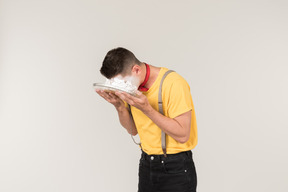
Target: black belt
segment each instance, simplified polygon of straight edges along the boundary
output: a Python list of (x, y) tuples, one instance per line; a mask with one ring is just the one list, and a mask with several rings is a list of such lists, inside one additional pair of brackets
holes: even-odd
[(163, 154), (152, 154), (150, 155), (145, 152), (142, 150), (141, 150), (142, 152), (141, 157), (142, 159), (151, 160), (155, 160), (153, 159), (158, 160), (156, 159), (160, 160), (159, 159), (161, 160), (167, 158), (170, 159), (168, 158), (172, 158), (176, 156), (183, 156), (181, 155), (185, 156), (192, 157), (192, 151), (190, 150), (181, 152), (174, 154), (166, 154), (167, 156), (166, 158), (165, 155)]

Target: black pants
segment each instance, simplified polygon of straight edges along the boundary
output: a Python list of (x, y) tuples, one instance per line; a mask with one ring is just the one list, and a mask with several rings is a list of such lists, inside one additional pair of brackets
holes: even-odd
[(194, 162), (192, 156), (193, 156), (192, 151), (187, 151), (175, 154), (167, 154), (167, 158), (162, 155), (149, 155), (143, 151), (139, 162), (139, 175), (138, 192), (196, 192), (197, 180), (197, 176), (195, 167)]

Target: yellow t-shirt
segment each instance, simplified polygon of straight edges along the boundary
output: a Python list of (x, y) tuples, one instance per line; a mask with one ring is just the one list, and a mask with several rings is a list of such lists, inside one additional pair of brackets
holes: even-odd
[[(166, 135), (166, 146), (167, 154), (172, 154), (193, 149), (197, 144), (197, 126), (195, 112), (191, 94), (190, 91), (190, 87), (184, 78), (175, 72), (171, 72), (165, 79), (163, 83), (162, 91), (163, 105), (163, 109), (165, 116), (170, 118), (174, 118), (192, 109), (191, 118), (191, 127), (189, 140), (185, 143), (181, 144), (167, 134)], [(139, 135), (142, 148), (148, 155), (155, 154), (163, 154), (161, 142), (161, 129), (149, 118), (141, 111), (135, 107), (131, 106), (131, 110), (137, 130)], [(162, 67), (156, 80), (147, 92), (142, 92), (147, 98), (150, 104), (155, 110), (159, 111), (158, 106), (158, 93), (161, 80), (164, 73), (169, 69)]]

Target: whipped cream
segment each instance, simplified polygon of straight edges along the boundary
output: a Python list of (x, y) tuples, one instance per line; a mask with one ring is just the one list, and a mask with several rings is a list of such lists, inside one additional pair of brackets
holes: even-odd
[(111, 79), (106, 79), (106, 80), (105, 84), (110, 86), (114, 86), (113, 87), (121, 89), (131, 93), (135, 93), (137, 91), (137, 87), (130, 82), (131, 81), (126, 81), (118, 78), (115, 78)]

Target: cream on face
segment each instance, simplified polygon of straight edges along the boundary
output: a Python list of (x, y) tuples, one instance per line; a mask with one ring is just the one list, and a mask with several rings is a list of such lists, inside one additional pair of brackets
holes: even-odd
[(111, 86), (120, 88), (132, 93), (135, 93), (137, 90), (140, 84), (140, 81), (134, 76), (128, 76), (124, 77), (120, 75), (118, 75), (113, 78), (110, 79), (106, 79), (105, 85), (111, 85)]
[(137, 89), (140, 85), (140, 80), (136, 77), (131, 75), (127, 76), (124, 76), (124, 77), (120, 74), (116, 76), (112, 79), (116, 78), (120, 80), (123, 80), (125, 82), (131, 83), (132, 85), (137, 87)]

